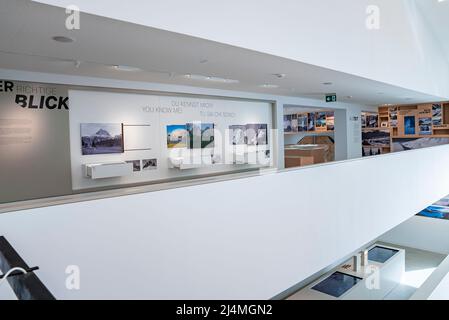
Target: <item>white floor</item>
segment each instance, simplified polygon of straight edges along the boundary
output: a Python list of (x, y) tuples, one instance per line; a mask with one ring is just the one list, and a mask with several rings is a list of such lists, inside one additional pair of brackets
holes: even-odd
[(391, 291), (389, 295), (384, 300), (408, 300), (415, 292), (427, 279), (446, 257), (446, 255), (407, 247), (400, 246), (395, 244), (389, 244), (385, 243), (385, 244), (404, 249), (405, 251), (405, 272), (404, 276), (401, 280), (401, 284)]

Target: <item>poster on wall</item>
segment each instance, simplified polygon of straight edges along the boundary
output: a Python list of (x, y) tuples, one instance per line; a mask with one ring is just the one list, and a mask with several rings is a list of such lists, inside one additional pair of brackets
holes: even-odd
[(334, 112), (327, 112), (326, 115), (326, 122), (327, 130), (330, 131), (334, 131), (335, 125), (335, 119)]
[(308, 124), (307, 131), (315, 131), (315, 113), (309, 113), (308, 116)]
[(251, 146), (252, 144), (253, 146), (260, 145), (267, 145), (268, 143), (268, 128), (267, 124), (246, 124), (246, 129), (247, 145)]
[(417, 214), (419, 216), (438, 219), (449, 220), (449, 195), (430, 206), (428, 207)]
[(230, 141), (232, 145), (246, 145), (246, 139), (245, 141), (246, 133), (246, 126), (244, 125), (233, 125), (229, 127)]
[(188, 139), (187, 140), (189, 149), (195, 149), (214, 148), (214, 141), (215, 137), (214, 130), (214, 123), (203, 123), (195, 122), (186, 124), (186, 127)]
[(405, 116), (404, 119), (404, 134), (407, 135), (415, 135), (416, 133), (416, 129), (415, 116)]
[(388, 129), (378, 129), (368, 130), (369, 129), (362, 131), (362, 145), (365, 147), (389, 147), (391, 143), (391, 137), (390, 130)]
[(298, 120), (298, 116), (297, 114), (293, 114), (292, 116), (291, 114), (291, 126), (292, 132), (298, 132), (299, 130), (298, 125), (299, 121)]
[(109, 154), (120, 153), (124, 153), (123, 132), (123, 124), (112, 124), (90, 123), (85, 123), (80, 126), (82, 150), (83, 155)]
[(1, 165), (0, 174), (0, 203), (2, 203), (71, 194), (70, 146), (69, 125), (69, 99), (67, 86), (19, 81), (0, 80), (0, 161)]
[(433, 104), (432, 107), (432, 113), (433, 125), (436, 126), (441, 126), (442, 124), (442, 105), (440, 104)]
[(436, 146), (449, 144), (449, 138), (440, 138), (426, 137), (424, 138), (393, 138), (392, 143), (392, 151), (397, 152), (411, 150), (424, 148)]
[(398, 107), (390, 107), (389, 109), (389, 113), (390, 127), (395, 128), (398, 126)]
[(326, 113), (324, 112), (319, 112), (317, 113), (316, 114), (316, 123), (315, 125), (317, 130), (321, 130), (322, 131), (327, 129), (326, 118)]
[(422, 135), (431, 135), (432, 133), (432, 118), (428, 117), (429, 118), (419, 118), (419, 134)]
[(284, 115), (284, 132), (288, 132), (286, 133), (292, 132), (292, 122), (291, 124), (292, 119), (292, 115)]
[(167, 137), (167, 148), (171, 149), (174, 148), (186, 148), (187, 146), (187, 130), (186, 125), (169, 125), (166, 127)]
[(306, 132), (308, 129), (308, 114), (299, 114), (298, 117), (298, 131), (301, 132)]
[(366, 113), (366, 128), (375, 128), (379, 127), (379, 125), (378, 121), (379, 117), (377, 113)]

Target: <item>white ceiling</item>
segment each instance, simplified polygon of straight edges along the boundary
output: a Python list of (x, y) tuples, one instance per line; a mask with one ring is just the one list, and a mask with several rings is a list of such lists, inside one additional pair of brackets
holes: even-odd
[[(65, 29), (66, 14), (63, 9), (23, 0), (0, 0), (0, 68), (117, 79), (137, 81), (154, 82), (273, 94), (323, 99), (325, 93), (337, 93), (340, 101), (344, 101), (374, 105), (390, 103), (401, 104), (436, 101), (440, 98), (339, 72), (286, 59), (192, 37), (86, 14), (81, 15), (81, 30), (69, 31)], [(239, 83), (219, 83), (202, 80), (187, 79), (184, 74), (194, 74), (239, 80)], [(61, 35), (69, 36), (76, 39), (75, 43), (65, 44), (54, 42), (51, 37)], [(121, 65), (139, 67), (142, 71), (130, 72), (113, 70), (112, 65)], [(276, 84), (278, 88), (260, 87), (264, 84)], [(280, 79), (272, 74), (286, 74), (285, 78)], [(76, 60), (81, 62), (78, 68), (74, 65)], [(323, 85), (324, 82), (332, 82), (332, 85)]]
[(425, 20), (428, 24), (436, 37), (438, 41), (441, 45), (449, 61), (449, 0), (415, 0), (418, 8), (420, 9)]

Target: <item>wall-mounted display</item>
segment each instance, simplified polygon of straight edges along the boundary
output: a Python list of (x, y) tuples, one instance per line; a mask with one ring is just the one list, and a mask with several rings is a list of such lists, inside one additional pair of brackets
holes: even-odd
[(390, 146), (391, 138), (390, 132), (389, 129), (373, 129), (369, 130), (364, 130), (362, 133), (362, 146), (381, 147), (386, 147)]
[(214, 123), (203, 123), (195, 122), (186, 124), (186, 128), (188, 136), (188, 147), (191, 149), (196, 149), (213, 148), (214, 146), (215, 135), (214, 130)]
[(433, 125), (435, 126), (439, 126), (443, 124), (442, 119), (442, 105), (440, 104), (433, 104), (432, 107), (432, 115)]
[(326, 115), (326, 121), (327, 131), (334, 131), (335, 123), (335, 119), (334, 112), (327, 112)]
[(392, 138), (392, 151), (395, 152), (418, 149), (442, 145), (449, 144), (449, 137), (447, 138), (427, 137), (429, 138)]
[(404, 134), (407, 135), (415, 135), (416, 133), (416, 129), (415, 116), (405, 116), (404, 119)]
[(316, 125), (316, 130), (325, 130), (327, 129), (326, 118), (326, 113), (324, 112), (319, 112), (317, 113), (316, 114), (316, 120), (315, 127)]
[(187, 146), (187, 132), (186, 125), (169, 125), (166, 127), (167, 137), (167, 148), (171, 149), (172, 148), (186, 148)]
[(82, 155), (88, 155), (105, 154), (124, 153), (123, 134), (123, 124), (88, 123), (84, 123), (80, 125), (81, 131), (81, 139)]
[(267, 145), (268, 143), (268, 128), (267, 124), (247, 124), (246, 127), (246, 139), (247, 145), (251, 146), (251, 145), (255, 146), (256, 145)]
[(306, 113), (304, 114), (299, 114), (298, 117), (298, 132), (306, 132), (308, 129), (308, 114)]
[(142, 170), (153, 170), (157, 169), (157, 159), (143, 159), (142, 162)]
[(379, 120), (379, 115), (376, 113), (366, 113), (366, 128), (375, 128), (379, 127), (378, 118)]
[(310, 131), (315, 131), (315, 113), (309, 113), (308, 116), (308, 126), (307, 130)]
[(432, 118), (428, 117), (430, 118), (419, 118), (419, 134), (422, 135), (431, 135), (432, 133)]
[(389, 115), (390, 127), (395, 128), (398, 126), (398, 107), (390, 107), (389, 110)]
[(133, 164), (133, 172), (140, 172), (141, 170), (141, 161), (139, 160), (130, 160), (125, 162)]
[(246, 145), (246, 126), (244, 125), (233, 125), (229, 127), (230, 141), (232, 145)]
[(292, 118), (292, 115), (284, 115), (284, 132), (292, 132), (292, 126), (291, 122)]
[(291, 126), (292, 132), (298, 132), (299, 130), (298, 125), (299, 127), (299, 123), (298, 116), (297, 114), (292, 114), (291, 117)]
[(416, 215), (420, 216), (438, 219), (449, 220), (449, 195), (430, 206), (428, 207)]

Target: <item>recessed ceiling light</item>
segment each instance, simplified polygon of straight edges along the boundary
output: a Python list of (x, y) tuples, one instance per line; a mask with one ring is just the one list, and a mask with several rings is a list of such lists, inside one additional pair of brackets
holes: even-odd
[(279, 85), (271, 84), (264, 84), (259, 87), (268, 88), (279, 88)]
[(352, 99), (354, 97), (350, 95), (345, 97), (348, 99)]
[(239, 83), (239, 80), (230, 79), (217, 77), (200, 75), (190, 74), (185, 74), (184, 77), (185, 78), (192, 80), (205, 81), (220, 83), (225, 83), (230, 84), (235, 83)]
[(64, 36), (56, 36), (52, 37), (53, 40), (57, 42), (64, 43), (72, 43), (76, 40), (75, 39), (70, 37)]
[(130, 72), (141, 71), (141, 69), (136, 67), (127, 66), (121, 65), (116, 65), (112, 66), (113, 68), (114, 69), (120, 71), (125, 71)]
[(272, 75), (274, 75), (274, 76), (280, 79), (282, 79), (286, 77), (287, 75), (284, 73), (277, 73)]
[(334, 83), (330, 82), (325, 82), (321, 84), (325, 85), (331, 85)]
[(200, 60), (201, 65), (202, 64), (205, 64), (209, 62), (207, 59), (204, 59)]

